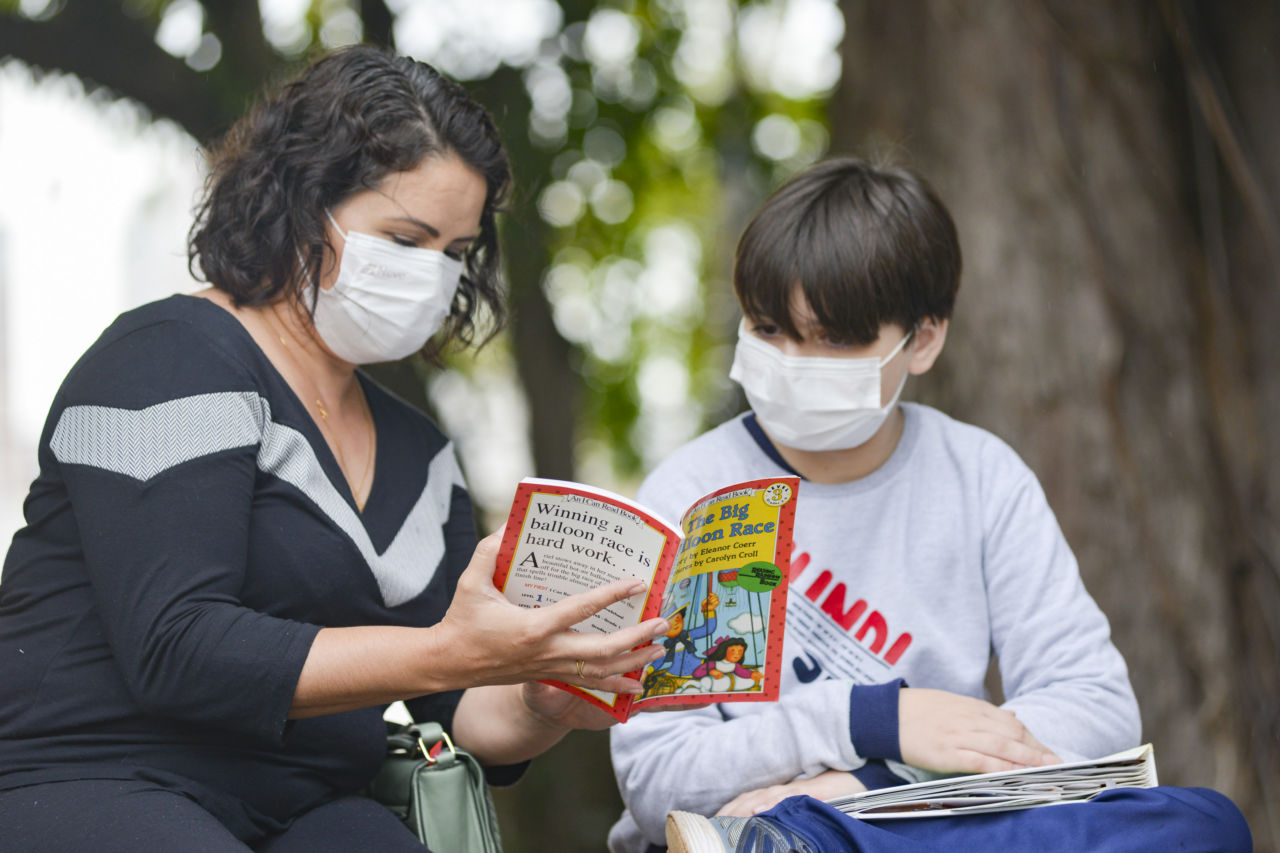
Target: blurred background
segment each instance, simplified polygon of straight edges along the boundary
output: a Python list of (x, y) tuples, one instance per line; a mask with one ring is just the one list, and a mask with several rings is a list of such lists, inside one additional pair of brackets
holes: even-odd
[[(631, 495), (645, 471), (682, 442), (742, 407), (727, 374), (737, 316), (728, 280), (736, 236), (754, 208), (782, 179), (824, 155), (850, 153), (913, 167), (932, 181), (957, 220), (966, 269), (948, 347), (938, 366), (903, 393), (1002, 435), (1038, 473), (1129, 666), (1164, 783), (1216, 787), (1244, 809), (1261, 851), (1280, 852), (1280, 334), (1280, 6), (1268, 0), (1025, 0), (617, 0), (0, 0), (0, 539), (16, 530), (46, 410), (65, 371), (118, 312), (197, 285), (186, 272), (184, 238), (202, 176), (201, 146), (217, 138), (259, 93), (323, 50), (360, 40), (394, 46), (460, 79), (495, 116), (513, 161), (519, 189), (502, 226), (513, 322), (477, 356), (457, 355), (443, 372), (410, 361), (376, 368), (381, 380), (438, 418), (455, 439), (486, 530), (500, 523), (519, 477), (573, 477)], [(574, 734), (538, 762), (519, 786), (496, 793), (508, 851), (598, 850), (621, 807), (608, 763), (607, 734)]]

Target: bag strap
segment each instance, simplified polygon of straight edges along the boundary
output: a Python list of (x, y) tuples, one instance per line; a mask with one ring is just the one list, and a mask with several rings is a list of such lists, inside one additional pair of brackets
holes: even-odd
[(458, 760), (458, 751), (448, 734), (438, 722), (423, 722), (389, 729), (387, 746), (389, 754), (402, 754), (425, 759), (429, 765), (442, 764), (451, 764)]
[(419, 737), (426, 741), (433, 743), (439, 741), (444, 731), (441, 724), (433, 721), (427, 722), (418, 722), (407, 725), (405, 728), (416, 737)]

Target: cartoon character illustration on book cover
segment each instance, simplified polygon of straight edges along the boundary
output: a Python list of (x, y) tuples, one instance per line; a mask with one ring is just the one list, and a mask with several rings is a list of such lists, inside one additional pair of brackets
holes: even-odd
[(688, 610), (688, 604), (680, 605), (663, 617), (669, 621), (669, 627), (661, 643), (666, 649), (666, 655), (653, 665), (652, 671), (645, 676), (645, 693), (651, 692), (665, 674), (669, 676), (688, 677), (702, 664), (702, 659), (695, 649), (694, 641), (709, 636), (717, 626), (716, 609), (719, 604), (719, 597), (712, 591), (704, 599), (700, 608), (704, 618), (704, 622), (691, 630), (685, 623), (685, 615)]
[(754, 669), (750, 669), (742, 664), (748, 645), (744, 638), (735, 636), (724, 636), (717, 638), (715, 644), (704, 658), (703, 663), (693, 671), (691, 680), (683, 685), (680, 692), (715, 693), (742, 691), (754, 689), (757, 684), (764, 679), (764, 674)]
[[(643, 678), (644, 697), (676, 694), (750, 692), (761, 690), (768, 632), (768, 617), (771, 592), (780, 580), (780, 572), (775, 564), (756, 561), (741, 568), (696, 573), (679, 581), (669, 593), (663, 613), (672, 625), (663, 641), (667, 654), (650, 668)], [(716, 637), (717, 628), (727, 628), (730, 633)]]

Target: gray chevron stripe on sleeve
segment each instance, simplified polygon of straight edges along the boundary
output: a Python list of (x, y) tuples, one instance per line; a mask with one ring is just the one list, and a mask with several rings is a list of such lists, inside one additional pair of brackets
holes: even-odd
[(453, 488), (464, 484), (451, 444), (444, 446), (430, 462), (427, 484), (385, 553), (378, 554), (360, 518), (325, 473), (311, 444), (300, 431), (272, 420), (269, 403), (253, 392), (219, 392), (176, 399), (139, 410), (87, 405), (67, 407), (61, 414), (50, 443), (55, 456), (61, 463), (88, 465), (145, 481), (177, 465), (215, 452), (258, 444), (257, 468), (295, 486), (346, 534), (364, 558), (379, 587), (385, 603), (393, 607), (411, 600), (427, 588), (445, 554), (443, 526), (449, 517)]
[(60, 463), (88, 465), (145, 481), (170, 468), (190, 460), (225, 450), (257, 444), (268, 414), (265, 401), (253, 392), (218, 392), (175, 399), (137, 410), (91, 405), (68, 406), (61, 414), (50, 441), (52, 451)]

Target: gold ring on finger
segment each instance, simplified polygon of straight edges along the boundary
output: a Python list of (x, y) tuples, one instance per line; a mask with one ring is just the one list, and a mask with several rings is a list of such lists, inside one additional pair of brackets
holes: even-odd
[(576, 662), (576, 667), (577, 675), (579, 679), (585, 678), (584, 670), (585, 666), (585, 660), (579, 658)]

